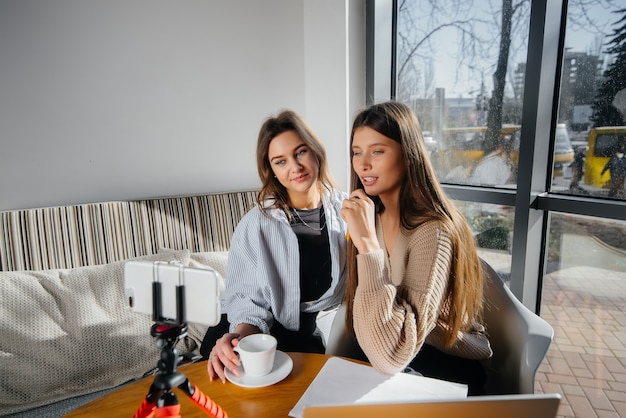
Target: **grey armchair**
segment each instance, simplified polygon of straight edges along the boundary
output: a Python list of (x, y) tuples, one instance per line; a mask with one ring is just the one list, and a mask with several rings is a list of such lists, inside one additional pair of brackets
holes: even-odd
[(483, 319), (487, 330), (494, 354), (491, 359), (484, 362), (485, 369), (487, 373), (487, 394), (534, 394), (535, 374), (544, 358), (553, 339), (554, 333), (552, 326), (525, 306), (519, 301), (487, 262), (481, 259), (485, 278), (484, 289), (485, 306)]

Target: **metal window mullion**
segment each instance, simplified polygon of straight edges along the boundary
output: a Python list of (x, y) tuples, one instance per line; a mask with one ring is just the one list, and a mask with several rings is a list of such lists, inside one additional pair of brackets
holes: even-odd
[(456, 200), (467, 201), (490, 204), (503, 205), (512, 207), (514, 206), (517, 192), (513, 189), (503, 189), (482, 187), (465, 185), (442, 184), (443, 189), (450, 198)]
[(562, 195), (546, 192), (537, 196), (532, 206), (536, 209), (544, 211), (567, 213), (610, 219), (626, 221), (626, 201), (622, 200), (608, 200), (600, 198), (571, 195)]
[(518, 174), (512, 253), (511, 280), (511, 291), (530, 309), (539, 313), (540, 287), (545, 270), (544, 260), (548, 213), (533, 206), (536, 198), (547, 191), (551, 176), (549, 152), (551, 148), (549, 142), (551, 128), (555, 123), (558, 98), (556, 81), (559, 69), (563, 31), (562, 25), (549, 24), (549, 22), (561, 22), (564, 11), (563, 0), (533, 0), (531, 8), (531, 15), (525, 83)]
[(396, 11), (395, 10), (396, 4), (395, 0), (366, 0), (366, 105), (389, 100), (396, 95), (392, 90), (395, 85), (395, 61), (393, 42)]

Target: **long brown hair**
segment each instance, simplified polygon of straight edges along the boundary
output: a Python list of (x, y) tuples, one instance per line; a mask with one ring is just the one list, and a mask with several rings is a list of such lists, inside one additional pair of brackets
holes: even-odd
[(321, 193), (324, 186), (328, 186), (337, 189), (336, 183), (328, 166), (325, 147), (307, 122), (292, 110), (284, 110), (275, 116), (267, 118), (260, 129), (257, 142), (257, 149), (256, 153), (258, 173), (262, 184), (261, 188), (257, 194), (256, 201), (262, 212), (267, 215), (267, 208), (264, 202), (269, 199), (275, 199), (271, 207), (283, 209), (289, 215), (289, 198), (287, 190), (274, 175), (268, 156), (270, 142), (277, 136), (287, 131), (295, 131), (316, 157), (319, 165), (318, 185)]
[[(476, 251), (473, 237), (465, 218), (446, 196), (437, 179), (435, 171), (429, 159), (420, 125), (413, 111), (407, 106), (398, 102), (391, 101), (373, 105), (359, 113), (354, 120), (350, 141), (352, 146), (355, 131), (362, 127), (368, 127), (397, 142), (401, 145), (406, 169), (405, 178), (401, 186), (400, 197), (400, 208), (401, 226), (410, 230), (430, 220), (437, 220), (449, 236), (452, 244), (452, 264), (443, 306), (445, 307), (439, 319), (446, 324), (446, 342), (450, 347), (455, 342), (459, 331), (466, 331), (474, 320), (479, 320), (482, 314), (482, 288), (483, 284), (481, 264)], [(355, 292), (358, 281), (356, 265), (356, 248), (352, 243), (348, 248), (349, 254), (348, 277), (345, 300), (347, 306), (346, 325), (353, 333), (352, 311)], [(355, 171), (351, 172), (351, 190), (363, 189), (363, 185)], [(379, 213), (384, 212), (384, 206), (378, 196), (371, 196)]]

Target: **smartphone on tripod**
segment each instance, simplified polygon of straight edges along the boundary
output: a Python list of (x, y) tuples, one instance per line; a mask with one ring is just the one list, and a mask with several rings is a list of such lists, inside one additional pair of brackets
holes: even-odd
[(175, 344), (187, 333), (187, 321), (210, 326), (216, 326), (220, 320), (220, 297), (224, 286), (222, 277), (213, 269), (188, 267), (180, 263), (130, 261), (125, 264), (124, 279), (127, 302), (133, 311), (152, 315), (154, 322), (149, 332), (157, 339), (157, 346), (161, 348), (158, 370), (147, 394), (134, 416), (138, 418), (163, 417), (180, 417), (180, 406), (178, 398), (172, 389), (177, 388), (184, 392), (194, 404), (202, 409), (210, 416), (216, 418), (227, 418), (227, 414), (184, 375), (177, 367), (185, 356), (179, 354)]
[[(180, 319), (180, 314), (189, 322), (210, 326), (219, 324), (221, 313), (220, 297), (224, 287), (223, 278), (214, 269), (190, 267), (177, 263), (138, 261), (130, 261), (125, 264), (124, 274), (126, 301), (133, 311), (152, 315), (156, 315), (154, 308), (155, 298), (160, 298), (158, 317), (155, 321)], [(179, 299), (182, 295), (184, 305), (179, 307)], [(159, 284), (155, 293), (155, 283)]]

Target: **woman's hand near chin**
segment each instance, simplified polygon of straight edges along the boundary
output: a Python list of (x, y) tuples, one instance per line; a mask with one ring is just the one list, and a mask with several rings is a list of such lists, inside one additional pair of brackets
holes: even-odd
[(354, 244), (360, 254), (368, 253), (380, 249), (376, 235), (375, 220), (375, 206), (373, 201), (367, 196), (363, 190), (357, 189), (351, 193), (350, 197), (342, 202), (341, 215), (348, 226), (348, 237)]

